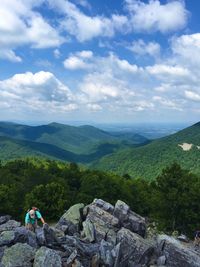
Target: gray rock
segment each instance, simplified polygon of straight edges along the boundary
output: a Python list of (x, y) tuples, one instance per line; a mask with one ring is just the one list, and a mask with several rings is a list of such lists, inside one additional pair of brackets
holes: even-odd
[(46, 247), (42, 247), (36, 252), (35, 257), (33, 267), (62, 267), (62, 263), (60, 255), (54, 250), (50, 249)]
[(8, 248), (6, 248), (3, 255), (2, 260), (1, 262), (4, 267), (31, 267), (35, 254), (36, 250), (27, 244), (18, 243)]
[(102, 240), (100, 246), (99, 250), (100, 254), (100, 260), (101, 264), (102, 264), (108, 267), (112, 267), (114, 263), (114, 259), (111, 252), (113, 248), (113, 245), (109, 243), (104, 240)]
[(130, 207), (125, 203), (119, 200), (115, 203), (114, 216), (118, 218), (120, 223), (120, 226), (128, 229), (133, 232), (138, 234), (145, 238), (146, 234), (146, 226), (145, 219), (139, 215), (130, 210)]
[(73, 235), (74, 233), (79, 232), (82, 221), (82, 214), (84, 206), (84, 204), (80, 203), (82, 204), (78, 204), (74, 205), (65, 213), (63, 215), (60, 219), (56, 227), (57, 228), (62, 230), (62, 225), (67, 225), (67, 227), (65, 230), (66, 233), (69, 234)]
[(114, 206), (107, 202), (101, 199), (94, 199), (93, 203), (91, 204), (93, 204), (108, 212), (112, 214), (114, 210)]
[(9, 246), (14, 244), (15, 238), (15, 232), (13, 231), (3, 231), (5, 232), (1, 232), (0, 235), (0, 246)]
[(67, 265), (71, 266), (77, 256), (77, 254), (78, 254), (76, 249), (75, 249), (68, 258), (67, 261)]
[(172, 267), (200, 267), (200, 254), (194, 250), (192, 248), (189, 244), (183, 243), (172, 237), (170, 237), (166, 235), (161, 235), (159, 236), (158, 237), (158, 244), (162, 243), (162, 252), (166, 258), (166, 265)]
[(54, 244), (58, 243), (58, 239), (55, 232), (54, 232), (53, 228), (49, 227), (48, 224), (45, 224), (43, 227), (45, 241), (46, 245), (53, 244)]
[(166, 257), (163, 255), (161, 256), (157, 259), (157, 265), (160, 266), (165, 265), (166, 261)]
[(46, 242), (44, 233), (43, 228), (39, 227), (38, 227), (35, 232), (36, 236), (36, 239), (39, 246), (43, 246), (46, 245)]
[(27, 229), (23, 226), (15, 228), (14, 232), (15, 234), (15, 240), (14, 242), (26, 243), (31, 246), (35, 248), (39, 247), (38, 246), (36, 238), (36, 234), (33, 232)]
[(89, 242), (91, 242), (95, 241), (95, 229), (93, 224), (89, 219), (88, 217), (86, 220), (86, 221), (83, 222), (83, 232), (82, 230), (81, 235), (84, 239), (85, 240)]
[(0, 246), (0, 267), (1, 267), (1, 262), (4, 252), (7, 247), (6, 246), (2, 246), (1, 248)]
[(21, 225), (21, 223), (14, 220), (11, 220), (7, 221), (7, 222), (0, 225), (0, 232), (13, 230)]
[(120, 248), (120, 252), (119, 252), (121, 256), (119, 262), (119, 266), (128, 266), (129, 261), (134, 263), (135, 264), (149, 264), (150, 260), (154, 253), (154, 244), (149, 241), (146, 239), (144, 239), (139, 235), (130, 231), (129, 229), (123, 228), (117, 233), (117, 243), (121, 243)]
[(108, 240), (113, 243), (115, 243), (116, 237), (116, 233), (119, 229), (119, 220), (115, 217), (106, 211), (102, 209), (95, 205), (92, 204), (88, 206), (89, 210), (87, 217), (93, 225), (95, 229), (95, 239), (97, 242), (101, 242), (102, 239)]
[(11, 219), (11, 216), (10, 215), (6, 215), (4, 216), (0, 216), (0, 225), (5, 223)]

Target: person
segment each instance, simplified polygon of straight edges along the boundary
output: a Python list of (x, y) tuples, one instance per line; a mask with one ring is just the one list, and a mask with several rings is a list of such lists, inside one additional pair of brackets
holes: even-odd
[(30, 230), (34, 232), (35, 232), (35, 231), (37, 227), (37, 221), (38, 219), (41, 220), (41, 221), (43, 225), (46, 224), (40, 212), (37, 207), (33, 207), (26, 213), (25, 220), (25, 227)]
[(195, 232), (194, 243), (195, 246), (199, 246), (200, 244), (200, 230), (199, 230)]

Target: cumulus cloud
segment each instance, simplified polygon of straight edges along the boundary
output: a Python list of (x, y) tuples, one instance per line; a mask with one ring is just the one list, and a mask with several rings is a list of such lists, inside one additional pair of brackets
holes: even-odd
[(57, 10), (65, 16), (61, 23), (61, 29), (74, 36), (81, 42), (83, 42), (99, 36), (112, 37), (116, 31), (123, 31), (124, 27), (127, 27), (128, 19), (125, 15), (112, 14), (110, 18), (103, 16), (89, 16), (85, 14), (74, 4), (68, 1), (63, 0), (57, 1), (52, 0), (48, 0), (51, 7)]
[(21, 58), (15, 54), (14, 50), (18, 47), (25, 45), (29, 45), (34, 48), (41, 48), (56, 47), (60, 45), (64, 42), (64, 38), (60, 36), (59, 32), (53, 27), (44, 19), (40, 13), (34, 11), (34, 7), (41, 5), (43, 1), (34, 1), (12, 0), (2, 0), (1, 2), (0, 17), (2, 18), (0, 21), (0, 51), (1, 49), (0, 57), (5, 58), (11, 61), (20, 62)]
[(131, 42), (133, 43), (127, 47), (130, 51), (134, 52), (135, 54), (143, 56), (143, 55), (147, 55), (155, 57), (159, 56), (160, 52), (160, 45), (158, 43), (154, 42), (149, 42), (145, 43), (142, 39), (140, 39), (136, 41)]
[(188, 12), (185, 8), (184, 1), (172, 1), (165, 4), (161, 4), (159, 0), (150, 0), (147, 4), (139, 0), (126, 0), (126, 8), (129, 12), (131, 25), (134, 31), (143, 32), (141, 31), (152, 32), (159, 31), (163, 33), (174, 31), (184, 28), (186, 26), (188, 17)]
[(93, 56), (93, 52), (88, 50), (82, 50), (84, 51), (77, 52), (74, 54), (73, 54), (67, 58), (65, 60), (63, 63), (65, 68), (68, 69), (73, 70), (82, 69), (86, 69), (90, 68), (91, 64), (91, 60)]
[(58, 112), (63, 112), (69, 110), (73, 110), (77, 108), (76, 104), (74, 103), (72, 94), (68, 87), (58, 80), (52, 73), (48, 72), (41, 71), (34, 74), (30, 72), (28, 72), (21, 74), (17, 74), (10, 78), (9, 79), (0, 81), (0, 94), (1, 98), (0, 102), (6, 103), (15, 110), (15, 109), (23, 111), (30, 110), (39, 110), (47, 109), (51, 113)]
[(173, 51), (174, 55), (178, 57), (178, 60), (182, 60), (180, 61), (184, 64), (188, 64), (192, 65), (192, 64), (196, 65), (197, 63), (200, 67), (200, 33), (194, 33), (196, 34), (187, 35), (183, 35), (179, 37), (176, 37), (172, 38), (171, 43), (172, 53)]

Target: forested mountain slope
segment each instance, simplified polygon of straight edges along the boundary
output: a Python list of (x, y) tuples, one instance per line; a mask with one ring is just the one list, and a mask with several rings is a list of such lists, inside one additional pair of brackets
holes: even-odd
[(146, 145), (136, 148), (130, 148), (121, 150), (106, 156), (95, 162), (92, 166), (93, 168), (97, 168), (102, 170), (106, 170), (115, 172), (119, 174), (128, 174), (132, 176), (143, 177), (147, 179), (151, 179), (157, 176), (161, 171), (164, 167), (170, 164), (175, 161), (179, 163), (183, 167), (188, 169), (195, 173), (200, 173), (200, 122), (179, 132), (174, 134), (154, 141)]

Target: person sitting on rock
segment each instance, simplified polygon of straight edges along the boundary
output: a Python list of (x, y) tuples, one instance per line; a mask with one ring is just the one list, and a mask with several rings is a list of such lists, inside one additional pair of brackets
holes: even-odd
[(200, 230), (195, 232), (194, 244), (195, 246), (199, 246), (200, 244)]
[(25, 220), (25, 224), (26, 228), (30, 230), (35, 232), (35, 231), (37, 227), (37, 221), (39, 218), (44, 226), (45, 222), (40, 212), (36, 207), (32, 207), (32, 209), (31, 209), (26, 213)]

